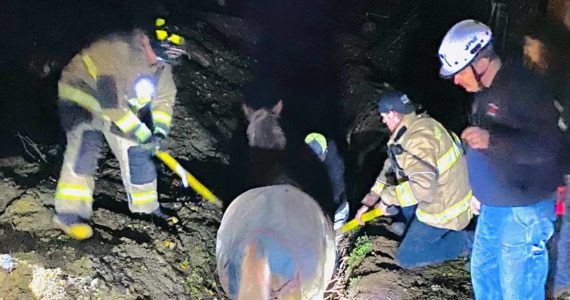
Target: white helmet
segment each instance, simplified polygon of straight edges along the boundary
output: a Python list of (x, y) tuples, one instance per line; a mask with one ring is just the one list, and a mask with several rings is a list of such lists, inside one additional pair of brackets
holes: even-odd
[(479, 52), (491, 42), (492, 38), (491, 28), (480, 22), (470, 19), (461, 21), (453, 26), (446, 34), (442, 41), (438, 52), (441, 63), (440, 76), (446, 77), (450, 77), (454, 75), (470, 64)]

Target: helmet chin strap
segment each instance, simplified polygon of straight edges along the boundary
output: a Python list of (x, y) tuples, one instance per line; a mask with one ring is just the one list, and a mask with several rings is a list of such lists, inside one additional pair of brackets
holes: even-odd
[(475, 68), (472, 62), (469, 65), (472, 71), (474, 76), (477, 81), (479, 88), (483, 89), (487, 87), (482, 83), (482, 78), (486, 73), (489, 67), (489, 66), (483, 71), (479, 73)]

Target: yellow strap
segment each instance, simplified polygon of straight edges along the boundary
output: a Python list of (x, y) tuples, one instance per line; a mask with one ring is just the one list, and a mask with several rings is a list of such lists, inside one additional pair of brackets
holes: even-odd
[(445, 224), (452, 220), (456, 218), (470, 209), (470, 201), (472, 197), (472, 191), (469, 191), (465, 197), (460, 201), (452, 206), (439, 213), (429, 213), (422, 210), (418, 208), (416, 211), (416, 215), (419, 220), (425, 223), (434, 224)]
[(154, 154), (163, 162), (174, 172), (180, 175), (178, 170), (183, 170), (190, 187), (203, 197), (216, 205), (221, 206), (221, 201), (206, 187), (201, 183), (191, 174), (182, 167), (168, 152), (158, 151)]
[(411, 190), (409, 181), (407, 181), (403, 183), (396, 186), (396, 197), (400, 204), (400, 206), (405, 207), (417, 204), (418, 202), (415, 198)]
[(92, 78), (96, 80), (97, 78), (97, 70), (96, 66), (89, 55), (82, 55), (82, 59), (89, 74)]

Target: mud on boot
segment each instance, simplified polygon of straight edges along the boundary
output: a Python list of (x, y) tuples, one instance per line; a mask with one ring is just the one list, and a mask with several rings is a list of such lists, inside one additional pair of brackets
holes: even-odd
[(398, 221), (391, 223), (388, 229), (390, 232), (400, 237), (402, 237), (404, 234), (406, 230), (406, 224), (403, 222)]
[(157, 207), (152, 213), (152, 215), (156, 217), (162, 221), (166, 222), (169, 228), (170, 227), (174, 226), (179, 223), (179, 219), (175, 216), (167, 214), (162, 211), (160, 207)]
[(79, 216), (80, 215), (72, 214), (61, 213), (54, 215), (53, 220), (54, 224), (71, 237), (78, 240), (84, 240), (89, 238), (93, 235), (93, 231), (90, 225), (86, 224), (84, 219)]

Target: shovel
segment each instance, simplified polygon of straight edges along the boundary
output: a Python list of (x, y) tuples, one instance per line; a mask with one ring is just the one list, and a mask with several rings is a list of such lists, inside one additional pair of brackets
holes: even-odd
[(204, 198), (216, 205), (216, 206), (221, 207), (222, 203), (211, 191), (200, 182), (189, 172), (180, 165), (169, 153), (159, 150), (155, 152), (155, 156), (161, 160), (170, 169), (175, 173), (181, 177), (182, 181), (184, 187), (190, 187)]

